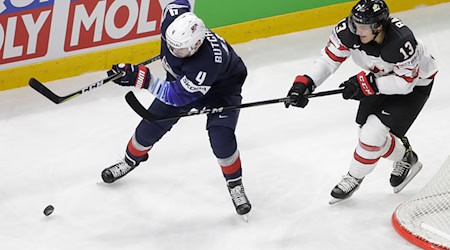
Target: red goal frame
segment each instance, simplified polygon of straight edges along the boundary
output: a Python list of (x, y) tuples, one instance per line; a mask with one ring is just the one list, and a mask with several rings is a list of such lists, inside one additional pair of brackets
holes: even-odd
[(449, 250), (450, 248), (445, 247), (437, 245), (426, 240), (418, 236), (413, 234), (401, 225), (396, 216), (394, 211), (391, 221), (394, 228), (397, 232), (399, 234), (404, 238), (413, 244), (421, 248), (428, 250)]

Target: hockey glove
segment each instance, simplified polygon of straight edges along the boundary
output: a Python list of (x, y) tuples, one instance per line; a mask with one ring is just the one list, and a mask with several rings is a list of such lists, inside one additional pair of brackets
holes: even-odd
[(139, 65), (127, 64), (122, 63), (118, 64), (112, 66), (112, 69), (107, 72), (108, 76), (121, 72), (125, 72), (124, 76), (113, 81), (117, 84), (123, 86), (133, 86), (139, 88), (148, 89), (151, 81), (151, 75), (149, 69), (143, 65)]
[(378, 89), (376, 83), (374, 74), (370, 73), (366, 75), (364, 71), (361, 72), (354, 76), (349, 78), (348, 80), (338, 86), (341, 88), (344, 87), (342, 95), (345, 100), (349, 99), (360, 100), (366, 97), (371, 96), (378, 94)]
[(285, 106), (287, 109), (290, 105), (303, 108), (307, 105), (309, 101), (306, 95), (312, 93), (315, 88), (314, 82), (313, 81), (309, 76), (305, 75), (298, 75), (295, 79), (293, 85), (289, 91), (287, 97), (289, 97), (289, 100), (285, 102)]

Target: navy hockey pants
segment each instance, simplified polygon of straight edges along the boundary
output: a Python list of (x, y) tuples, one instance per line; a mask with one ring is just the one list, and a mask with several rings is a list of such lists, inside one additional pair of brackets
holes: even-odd
[[(226, 158), (231, 156), (237, 149), (237, 145), (235, 135), (235, 130), (239, 115), (239, 110), (230, 110), (219, 113), (208, 114), (206, 127), (209, 137), (212, 150), (217, 158)], [(225, 93), (221, 91), (211, 92), (203, 98), (188, 105), (183, 107), (174, 107), (166, 104), (156, 99), (152, 103), (148, 110), (156, 116), (162, 117), (173, 116), (178, 113), (188, 111), (192, 108), (200, 109), (204, 107), (212, 108), (213, 107), (220, 107), (241, 104), (242, 98), (240, 94), (240, 87), (231, 93)], [(145, 147), (153, 146), (158, 141), (177, 123), (179, 119), (174, 119), (167, 121), (155, 122), (141, 121), (135, 131), (135, 137), (138, 143)], [(237, 75), (228, 80), (242, 85), (246, 77), (246, 71), (245, 74)]]

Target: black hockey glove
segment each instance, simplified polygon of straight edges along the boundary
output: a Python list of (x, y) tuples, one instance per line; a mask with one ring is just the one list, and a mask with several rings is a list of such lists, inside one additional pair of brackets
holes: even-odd
[(124, 76), (113, 81), (117, 84), (123, 86), (133, 86), (139, 88), (148, 89), (151, 81), (151, 75), (149, 69), (143, 65), (139, 65), (127, 64), (122, 63), (118, 64), (112, 66), (112, 69), (107, 72), (108, 76), (121, 72), (125, 72)]
[(298, 75), (295, 79), (293, 85), (286, 96), (289, 97), (289, 100), (285, 102), (285, 106), (287, 109), (290, 105), (303, 108), (307, 105), (309, 101), (306, 95), (312, 93), (315, 88), (314, 82), (313, 81), (309, 76), (305, 75)]
[(348, 80), (338, 86), (341, 88), (344, 87), (342, 95), (345, 100), (349, 99), (360, 100), (366, 97), (378, 94), (378, 89), (376, 83), (374, 74), (370, 73), (366, 75), (364, 71), (361, 72), (354, 76), (349, 78)]

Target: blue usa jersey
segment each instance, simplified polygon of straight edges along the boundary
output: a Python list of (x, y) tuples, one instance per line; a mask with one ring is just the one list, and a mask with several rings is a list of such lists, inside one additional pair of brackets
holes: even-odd
[(166, 80), (163, 80), (154, 78), (154, 83), (150, 89), (150, 91), (156, 98), (165, 103), (172, 106), (179, 107), (187, 105), (211, 93), (220, 94), (221, 92), (228, 93), (232, 90), (240, 91), (241, 86), (232, 86), (241, 83), (227, 82), (226, 79), (246, 69), (241, 59), (227, 42), (223, 38), (211, 31), (207, 31), (205, 40), (196, 53), (189, 57), (183, 58), (177, 58), (170, 53), (165, 41), (165, 32), (170, 24), (179, 16), (184, 13), (190, 11), (190, 3), (186, 0), (178, 0), (170, 3), (164, 10), (163, 19), (161, 26), (161, 49), (160, 53), (163, 66), (167, 72)]

